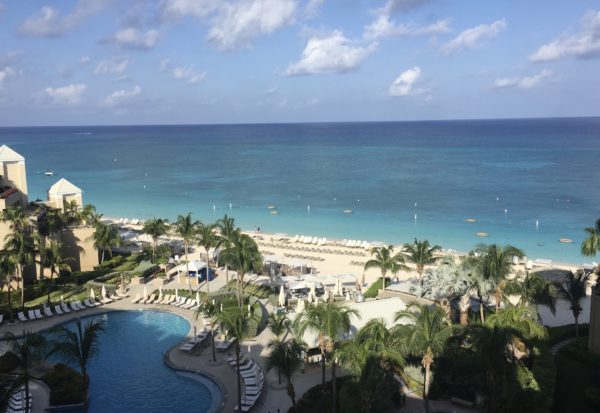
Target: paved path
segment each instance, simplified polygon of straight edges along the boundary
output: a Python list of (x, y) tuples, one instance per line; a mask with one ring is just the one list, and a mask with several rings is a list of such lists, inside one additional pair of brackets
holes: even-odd
[(574, 339), (576, 338), (571, 338), (564, 340), (557, 343), (551, 348), (551, 351), (553, 355), (556, 355), (559, 350), (569, 344), (576, 340)]

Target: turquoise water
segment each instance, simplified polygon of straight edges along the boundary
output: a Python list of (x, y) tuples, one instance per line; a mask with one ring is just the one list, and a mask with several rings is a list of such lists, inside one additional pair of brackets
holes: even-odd
[[(121, 312), (111, 312), (98, 316), (83, 318), (84, 322), (96, 317), (104, 321), (105, 330), (100, 337), (100, 353), (89, 362), (89, 374), (91, 379), (90, 396), (90, 413), (119, 412), (208, 412), (213, 400), (211, 392), (219, 391), (216, 385), (209, 381), (199, 382), (179, 375), (164, 364), (163, 355), (168, 349), (177, 343), (189, 332), (190, 326), (187, 320), (176, 315), (157, 311), (125, 311)], [(74, 328), (74, 321), (65, 325)]]
[[(600, 118), (563, 119), (370, 123), (191, 126), (131, 126), (105, 127), (0, 128), (0, 143), (6, 143), (26, 157), (31, 198), (46, 198), (47, 187), (63, 176), (83, 189), (85, 201), (97, 205), (100, 211), (110, 216), (144, 218), (155, 216), (171, 218), (191, 211), (198, 220), (213, 221), (227, 213), (235, 217), (238, 224), (248, 229), (258, 226), (265, 231), (318, 236), (402, 242), (424, 237), (449, 249), (468, 250), (480, 241), (512, 244), (525, 250), (527, 256), (579, 263), (591, 260), (580, 257), (579, 248), (584, 229), (600, 217), (600, 176), (596, 165), (600, 155)], [(275, 204), (280, 215), (270, 215), (266, 205)], [(42, 175), (47, 168), (56, 172), (53, 178)], [(573, 244), (560, 244), (559, 238), (572, 238)], [(489, 238), (477, 238), (475, 232), (488, 232)], [(466, 218), (477, 218), (476, 224), (464, 223)], [(343, 214), (343, 209), (353, 209), (353, 214)]]

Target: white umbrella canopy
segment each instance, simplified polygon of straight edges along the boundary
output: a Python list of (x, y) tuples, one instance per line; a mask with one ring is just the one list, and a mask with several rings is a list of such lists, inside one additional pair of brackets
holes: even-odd
[(317, 305), (318, 305), (319, 301), (318, 297), (315, 295), (314, 298), (314, 304)]
[(351, 299), (350, 294), (348, 291), (346, 294), (346, 301), (350, 301)]
[(285, 304), (285, 296), (284, 287), (282, 286), (281, 285), (278, 299), (278, 303), (280, 307), (283, 307)]
[[(95, 293), (93, 289), (93, 287), (90, 291), (90, 296), (89, 294), (90, 299), (95, 300)], [(62, 299), (62, 295), (61, 297), (61, 301), (63, 301)]]
[(103, 285), (101, 290), (101, 294), (102, 298), (108, 297), (107, 296), (107, 294), (105, 286)]
[(314, 281), (312, 284), (311, 282), (310, 293), (314, 296), (312, 297), (316, 297), (316, 285)]
[(341, 278), (337, 278), (335, 287), (334, 291), (334, 295), (338, 296), (342, 295), (342, 289), (341, 282)]
[(312, 303), (313, 301), (313, 297), (312, 292), (309, 292), (308, 296), (307, 294), (307, 301), (308, 303)]
[(196, 293), (196, 305), (198, 305), (199, 307), (200, 303), (200, 298), (198, 290)]
[(143, 291), (143, 296), (144, 300), (147, 300), (148, 298), (147, 288), (145, 284), (144, 286)]
[(163, 299), (163, 295), (162, 286), (159, 286), (159, 292), (158, 301), (159, 301)]
[(176, 300), (179, 300), (178, 290), (176, 287), (175, 292), (175, 296)]
[(297, 304), (296, 309), (296, 313), (302, 313), (305, 309), (305, 304), (304, 299), (300, 299)]

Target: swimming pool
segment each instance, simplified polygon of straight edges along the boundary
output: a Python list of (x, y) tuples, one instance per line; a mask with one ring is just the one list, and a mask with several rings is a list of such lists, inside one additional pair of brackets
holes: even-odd
[[(222, 397), (218, 386), (206, 377), (196, 376), (196, 380), (190, 380), (190, 376), (179, 374), (165, 365), (163, 355), (168, 349), (177, 343), (189, 332), (190, 326), (188, 321), (178, 315), (157, 311), (121, 311), (83, 318), (82, 322), (98, 318), (104, 321), (105, 331), (100, 334), (100, 353), (91, 360), (88, 368), (91, 382), (89, 411), (93, 413), (116, 412), (213, 412), (220, 402)], [(74, 326), (74, 321), (64, 324), (68, 327)]]

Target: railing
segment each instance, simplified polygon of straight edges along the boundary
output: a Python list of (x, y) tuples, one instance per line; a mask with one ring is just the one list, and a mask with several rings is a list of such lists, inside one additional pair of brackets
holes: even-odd
[(5, 192), (0, 193), (0, 199), (6, 199), (12, 195), (18, 192), (18, 189), (13, 187), (14, 188), (8, 188), (10, 189), (3, 191)]

